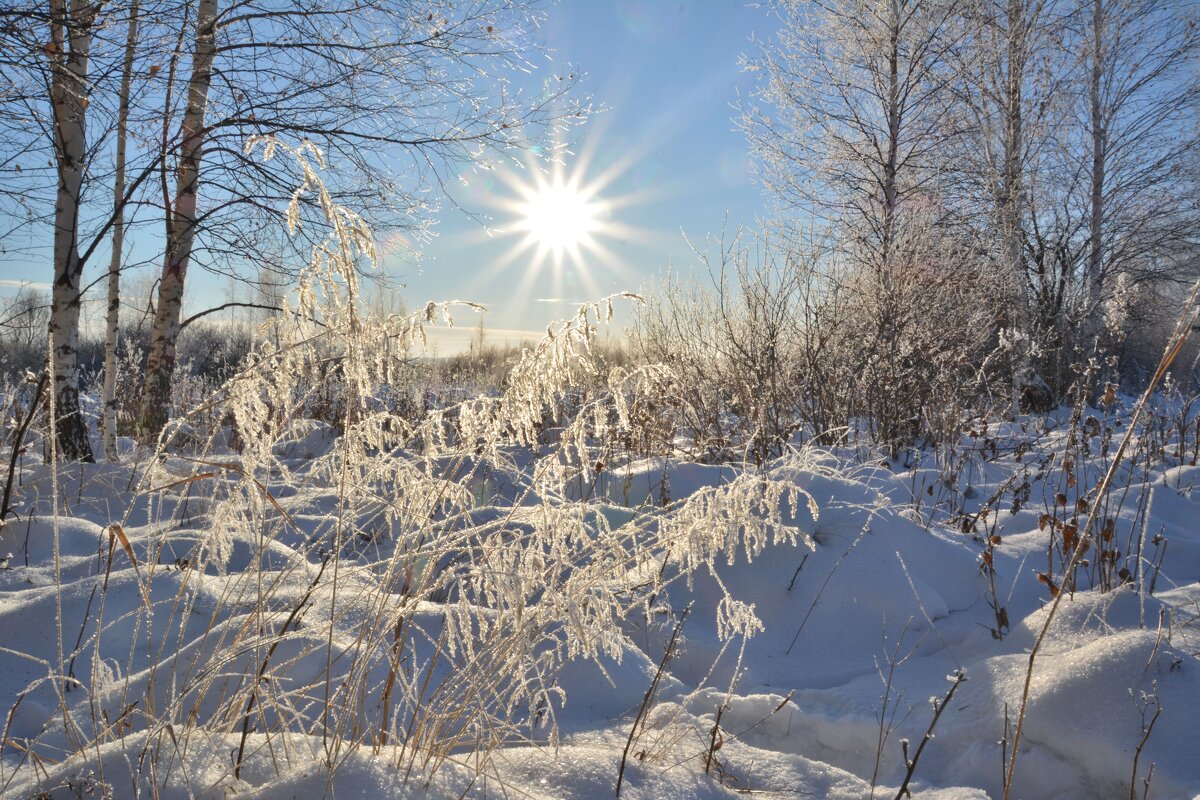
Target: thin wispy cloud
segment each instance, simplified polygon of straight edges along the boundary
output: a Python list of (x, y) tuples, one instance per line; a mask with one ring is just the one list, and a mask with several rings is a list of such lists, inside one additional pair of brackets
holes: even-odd
[(10, 279), (0, 279), (0, 288), (34, 289), (37, 290), (48, 290), (52, 287), (49, 283)]

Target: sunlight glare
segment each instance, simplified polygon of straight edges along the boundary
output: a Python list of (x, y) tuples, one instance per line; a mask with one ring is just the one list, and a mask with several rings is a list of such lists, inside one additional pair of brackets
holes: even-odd
[[(498, 169), (494, 182), (472, 178), (469, 183), (477, 188), (479, 200), (496, 211), (500, 225), (480, 231), (480, 238), (498, 234), (510, 238), (510, 247), (480, 272), (482, 282), (504, 281), (513, 308), (524, 307), (533, 302), (579, 303), (637, 284), (638, 278), (625, 264), (629, 246), (662, 245), (663, 239), (641, 226), (619, 219), (619, 211), (662, 198), (661, 187), (640, 188), (630, 191), (614, 192), (614, 184), (645, 157), (645, 150), (631, 147), (608, 159), (603, 169), (594, 169), (600, 138), (589, 138), (576, 154), (556, 145), (552, 152), (557, 156), (571, 155), (570, 163), (531, 154), (523, 164)], [(516, 265), (518, 274), (508, 271)]]
[(591, 246), (593, 236), (600, 228), (600, 204), (593, 201), (591, 194), (572, 182), (567, 182), (556, 176), (551, 182), (539, 180), (536, 185), (527, 189), (521, 206), (519, 227), (526, 232), (528, 241), (537, 246), (541, 253), (551, 253), (559, 260), (565, 252), (577, 257), (581, 247)]

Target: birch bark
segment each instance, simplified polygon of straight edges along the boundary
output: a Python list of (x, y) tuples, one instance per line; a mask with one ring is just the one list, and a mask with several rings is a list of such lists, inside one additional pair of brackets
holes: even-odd
[(182, 303), (186, 275), (195, 239), (197, 196), (203, 151), (204, 123), (215, 51), (215, 37), (218, 0), (199, 0), (197, 31), (191, 76), (189, 80), (187, 102), (181, 130), (181, 149), (174, 196), (168, 215), (166, 254), (160, 282), (144, 382), (142, 387), (140, 436), (145, 440), (156, 438), (168, 419), (171, 380), (176, 364), (176, 346), (181, 325)]
[(54, 148), (58, 182), (55, 210), (53, 255), (54, 275), (49, 333), (52, 347), (51, 368), (57, 413), (58, 446), (65, 459), (94, 461), (87, 430), (79, 405), (79, 367), (78, 358), (82, 263), (78, 246), (79, 211), (86, 156), (86, 111), (88, 103), (88, 68), (92, 37), (92, 27), (99, 8), (86, 0), (50, 0), (50, 42), (46, 48), (50, 61), (51, 98), (54, 126)]
[(112, 236), (112, 251), (108, 275), (108, 287), (101, 429), (103, 457), (106, 462), (115, 459), (116, 421), (117, 403), (115, 394), (116, 378), (116, 353), (119, 331), (121, 261), (124, 241), (124, 213), (126, 173), (126, 150), (130, 95), (140, 8), (140, 0), (134, 0), (130, 8), (119, 100), (116, 138), (114, 192), (114, 212)]

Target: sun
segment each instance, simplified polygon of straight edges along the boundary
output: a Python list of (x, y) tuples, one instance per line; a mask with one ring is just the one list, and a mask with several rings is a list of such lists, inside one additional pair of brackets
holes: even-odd
[(577, 261), (581, 251), (591, 249), (595, 243), (593, 238), (603, 227), (603, 204), (597, 200), (594, 192), (557, 174), (548, 179), (539, 175), (533, 184), (521, 188), (522, 197), (518, 204), (516, 229), (525, 233), (526, 243), (537, 248), (539, 256), (551, 255), (555, 261), (561, 261), (566, 254)]
[[(662, 186), (617, 186), (631, 181), (631, 169), (646, 156), (640, 148), (626, 148), (618, 153), (600, 152), (601, 136), (588, 137), (578, 151), (556, 145), (551, 152), (531, 151), (521, 160), (484, 172), (463, 174), (460, 179), (474, 201), (491, 210), (495, 224), (481, 225), (470, 244), (497, 237), (509, 240), (507, 248), (481, 265), (477, 278), (479, 286), (502, 282), (511, 309), (528, 309), (530, 303), (577, 304), (637, 285), (641, 277), (632, 269), (628, 254), (663, 245), (664, 236), (629, 220), (630, 210), (666, 198)], [(602, 156), (603, 168), (597, 168)]]

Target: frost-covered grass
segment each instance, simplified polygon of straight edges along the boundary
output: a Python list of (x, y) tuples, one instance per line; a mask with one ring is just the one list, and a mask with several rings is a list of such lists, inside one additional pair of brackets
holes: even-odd
[[(811, 451), (774, 462), (763, 472), (659, 458), (633, 460), (607, 472), (586, 499), (550, 498), (536, 489), (533, 448), (510, 448), (510, 470), (462, 469), (463, 510), (432, 511), (427, 497), (392, 496), (389, 516), (382, 487), (345, 515), (347, 534), (335, 549), (339, 471), (322, 471), (342, 440), (321, 424), (296, 422), (276, 446), (280, 464), (261, 492), (230, 467), (211, 478), (189, 457), (61, 469), (54, 519), (48, 466), (27, 465), (21, 480), (22, 515), (3, 532), (10, 569), (1, 572), (6, 706), (5, 795), (20, 796), (80, 782), (90, 772), (120, 796), (156, 785), (160, 796), (291, 796), (297, 789), (404, 796), (427, 786), (433, 796), (520, 790), (533, 796), (599, 797), (612, 792), (627, 736), (681, 609), (692, 608), (630, 753), (624, 797), (723, 796), (743, 788), (847, 797), (892, 795), (904, 774), (901, 740), (919, 741), (951, 673), (967, 674), (917, 767), (915, 789), (947, 797), (1000, 795), (1006, 703), (1011, 726), (1030, 649), (1051, 597), (1043, 573), (1053, 534), (1042, 518), (1055, 504), (1069, 417), (1045, 432), (1039, 419), (992, 433), (1039, 440), (1038, 450), (984, 461), (964, 500), (971, 517), (1029, 463), (1029, 497), (1014, 514), (1009, 496), (993, 503), (986, 534), (917, 515), (911, 491), (945, 481), (938, 472), (852, 467), (835, 453)], [(1200, 784), (1195, 755), (1200, 549), (1193, 522), (1200, 468), (1168, 458), (1131, 482), (1116, 527), (1145, 526), (1169, 546), (1155, 577), (1107, 588), (1082, 586), (1064, 602), (1037, 667), (1015, 797), (1127, 796), (1136, 748), (1157, 707), (1163, 708), (1141, 754), (1136, 797), (1152, 763), (1151, 797), (1188, 797)], [(772, 496), (770, 508), (741, 506), (767, 486), (790, 487), (803, 502)], [(260, 508), (259, 527), (221, 516), (231, 502)], [(404, 520), (427, 514), (429, 546), (417, 545)], [(202, 460), (234, 466), (244, 456), (217, 446)], [(785, 537), (737, 521), (773, 517)], [(996, 631), (992, 582), (1011, 625)], [(129, 550), (105, 528), (121, 512)]]
[(501, 391), (419, 409), (392, 401), (403, 354), (420, 347), (424, 328), (455, 307), (431, 305), (415, 316), (371, 319), (359, 310), (356, 269), (374, 257), (370, 236), (355, 215), (328, 202), (317, 175), (318, 154), (289, 151), (326, 207), (330, 238), (317, 252), (289, 312), (241, 373), (176, 419), (153, 449), (127, 441), (116, 464), (44, 464), (36, 437), (19, 462), (15, 512), (0, 532), (0, 649), (0, 795), (16, 797), (438, 796), (605, 797), (651, 797), (733, 797), (745, 791), (838, 798), (894, 797), (904, 780), (919, 797), (1000, 796), (1031, 651), (1056, 595), (1062, 598), (1033, 671), (1012, 797), (1190, 797), (1200, 791), (1200, 760), (1192, 731), (1200, 710), (1200, 537), (1195, 529), (1196, 414), (1169, 389), (1140, 420), (1112, 482), (1101, 492), (1134, 401), (1113, 394), (1099, 406), (988, 424), (897, 461), (856, 445), (822, 449), (796, 445), (757, 463), (700, 464), (680, 457), (679, 376), (657, 364), (601, 369), (591, 339), (613, 300), (585, 307), (520, 356)]

